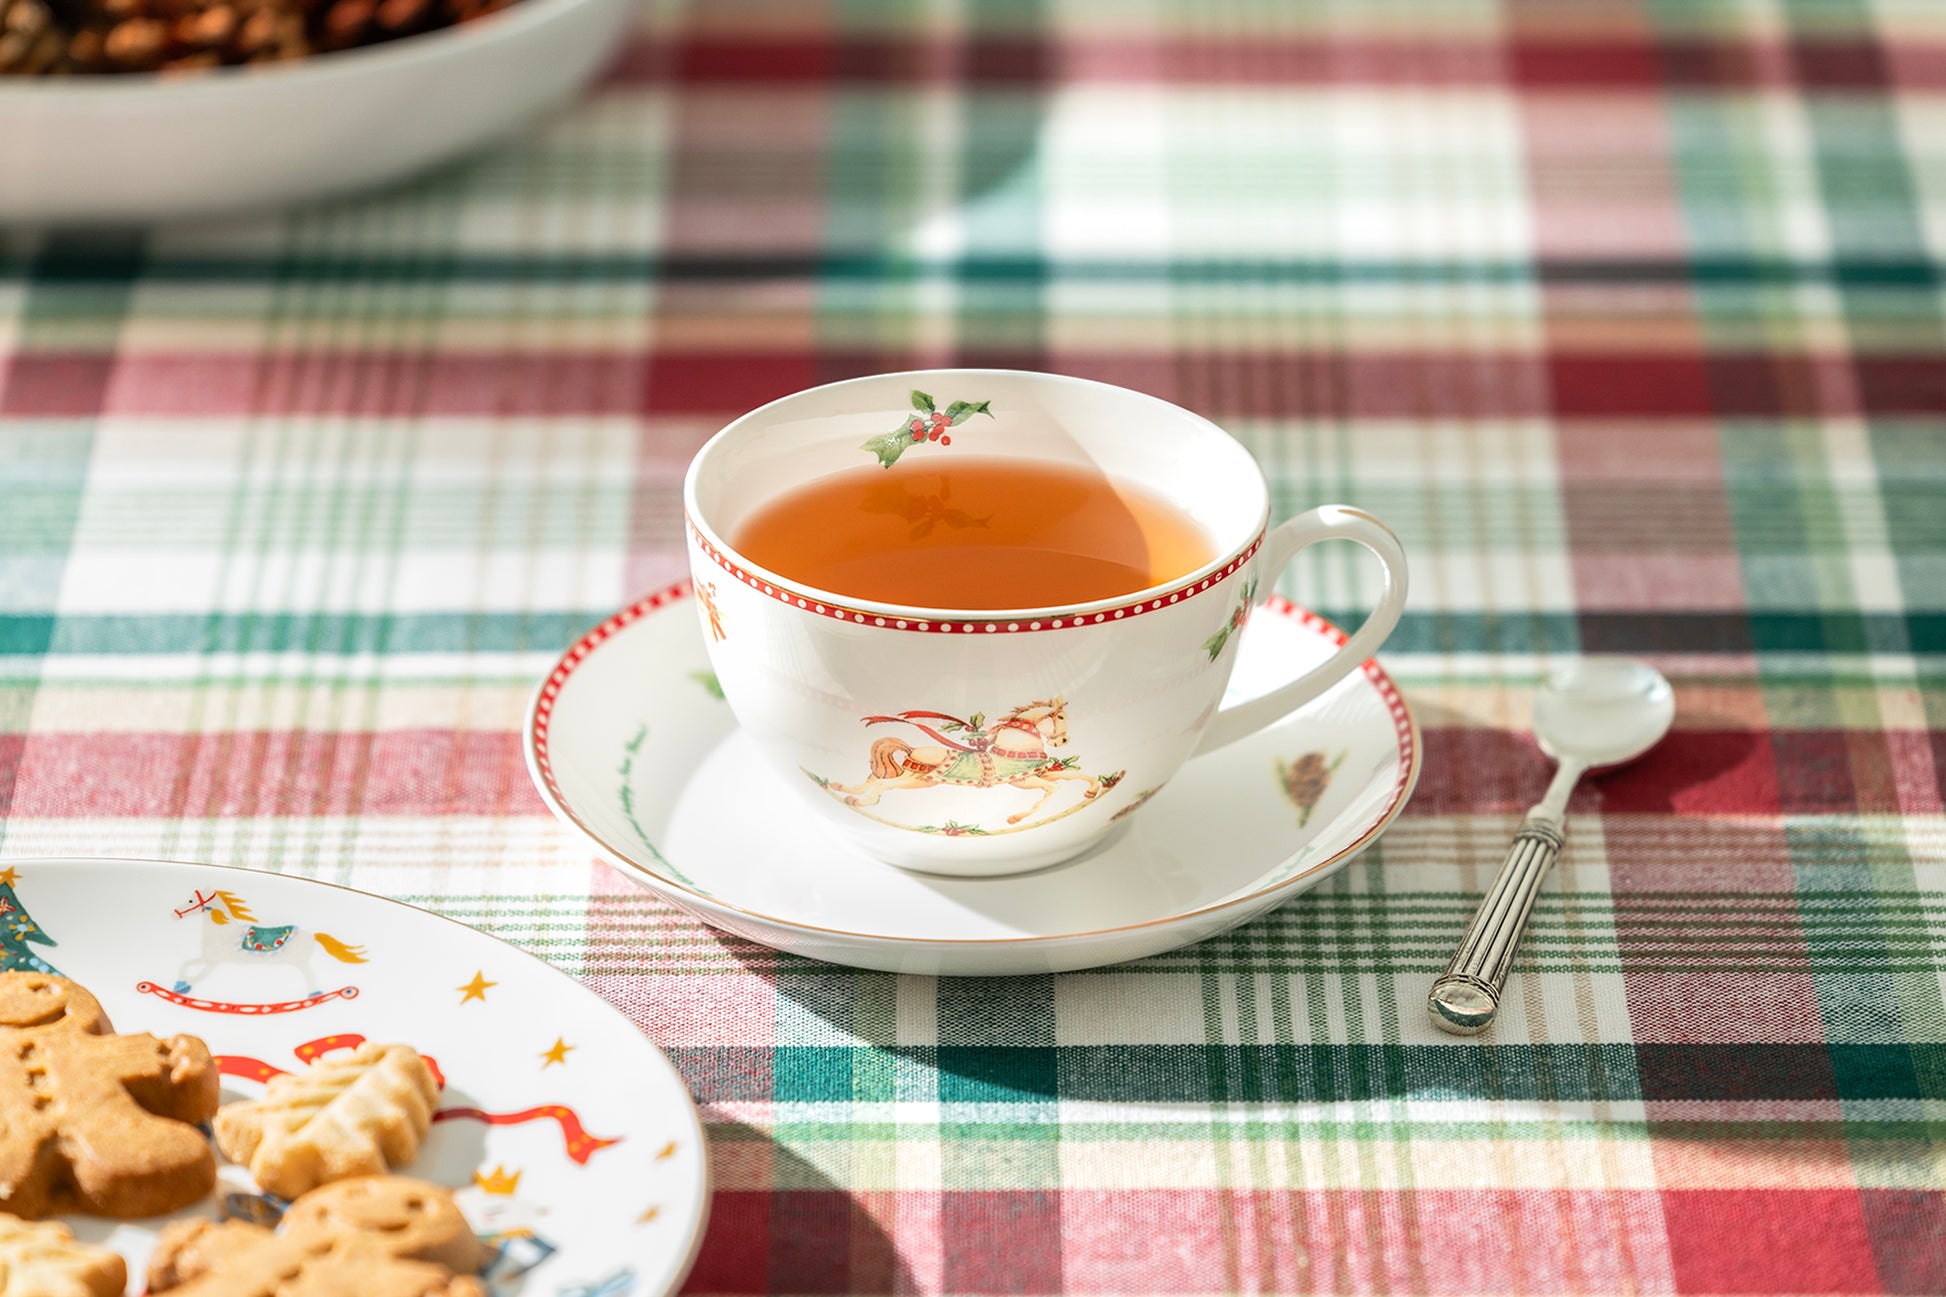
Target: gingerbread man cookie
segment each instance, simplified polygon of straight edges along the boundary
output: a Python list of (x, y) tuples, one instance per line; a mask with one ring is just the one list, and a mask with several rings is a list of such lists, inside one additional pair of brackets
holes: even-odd
[(148, 1275), (149, 1292), (189, 1297), (485, 1297), (485, 1288), (471, 1276), (484, 1260), (484, 1250), (445, 1189), (405, 1177), (375, 1176), (342, 1180), (306, 1194), (291, 1205), (277, 1230), (245, 1222), (182, 1221), (169, 1225), (159, 1237)]
[(424, 1061), (409, 1046), (366, 1043), (342, 1057), (319, 1061), (304, 1071), (275, 1077), (260, 1100), (229, 1104), (219, 1112), (214, 1125), (217, 1144), (229, 1159), (247, 1166), (263, 1191), (293, 1199), (322, 1184), (351, 1176), (381, 1174), (412, 1160), (430, 1126), (438, 1085)]
[(97, 1000), (84, 988), (64, 978), (33, 972), (0, 972), (0, 1209), (30, 1219), (65, 1210), (118, 1218), (144, 1217), (176, 1210), (210, 1193), (215, 1181), (215, 1158), (196, 1124), (208, 1120), (218, 1108), (219, 1074), (203, 1041), (189, 1036), (117, 1035)]

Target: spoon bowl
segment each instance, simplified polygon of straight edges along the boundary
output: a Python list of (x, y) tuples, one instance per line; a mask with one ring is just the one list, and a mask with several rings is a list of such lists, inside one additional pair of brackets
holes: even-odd
[(1544, 752), (1558, 761), (1577, 761), (1587, 770), (1608, 769), (1640, 757), (1666, 735), (1674, 719), (1674, 693), (1666, 677), (1645, 662), (1622, 657), (1592, 657), (1577, 660), (1550, 673), (1538, 694), (1533, 709), (1533, 733)]

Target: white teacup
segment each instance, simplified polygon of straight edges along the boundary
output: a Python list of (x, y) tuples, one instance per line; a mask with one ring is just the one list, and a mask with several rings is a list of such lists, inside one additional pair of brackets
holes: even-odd
[[(693, 459), (685, 483), (690, 561), (711, 662), (733, 713), (832, 826), (868, 854), (907, 868), (957, 875), (998, 875), (1042, 867), (1082, 852), (1114, 831), (1192, 755), (1222, 746), (1271, 724), (1318, 696), (1369, 658), (1396, 625), (1407, 593), (1407, 562), (1396, 536), (1375, 517), (1347, 506), (1324, 505), (1268, 530), (1268, 488), (1251, 454), (1211, 422), (1162, 400), (1102, 383), (1030, 371), (942, 370), (870, 376), (797, 393), (756, 409), (717, 433)], [(913, 444), (911, 456), (974, 454), (1092, 466), (1156, 494), (1197, 520), (1218, 556), (1182, 580), (1090, 604), (977, 612), (875, 603), (812, 588), (751, 563), (727, 541), (758, 506), (820, 477), (875, 461), (862, 443), (911, 416), (918, 391), (943, 411), (955, 402), (983, 403), (993, 416), (960, 426), (957, 445)], [(1331, 537), (1352, 540), (1374, 552), (1386, 571), (1378, 606), (1334, 658), (1262, 697), (1221, 706), (1249, 610), (1298, 551)]]

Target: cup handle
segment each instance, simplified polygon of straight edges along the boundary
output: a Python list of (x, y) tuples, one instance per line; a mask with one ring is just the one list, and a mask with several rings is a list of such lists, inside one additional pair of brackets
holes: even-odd
[(1268, 694), (1220, 708), (1205, 731), (1196, 753), (1212, 751), (1269, 726), (1319, 696), (1371, 657), (1397, 624), (1407, 595), (1408, 571), (1404, 550), (1395, 534), (1375, 516), (1345, 505), (1324, 505), (1278, 525), (1265, 540), (1263, 568), (1270, 586), (1297, 554), (1314, 543), (1331, 539), (1353, 540), (1373, 553), (1384, 568), (1385, 586), (1379, 601), (1363, 623), (1331, 659)]

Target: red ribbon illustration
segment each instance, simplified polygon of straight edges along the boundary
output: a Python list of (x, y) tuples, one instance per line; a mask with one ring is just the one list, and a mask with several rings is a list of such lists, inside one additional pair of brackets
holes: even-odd
[(621, 1142), (620, 1138), (605, 1138), (589, 1135), (574, 1110), (564, 1105), (550, 1104), (511, 1113), (492, 1113), (476, 1108), (451, 1108), (438, 1110), (432, 1117), (435, 1122), (449, 1120), (477, 1120), (489, 1125), (514, 1125), (536, 1120), (552, 1119), (558, 1122), (563, 1134), (567, 1154), (576, 1164), (585, 1165), (596, 1152)]
[[(234, 1055), (216, 1055), (215, 1060), (221, 1074), (262, 1082), (267, 1082), (275, 1076), (288, 1074), (286, 1070), (248, 1056)], [(293, 1052), (298, 1059), (308, 1065), (324, 1054), (342, 1049), (355, 1049), (366, 1042), (365, 1036), (354, 1033), (344, 1033), (319, 1038), (296, 1046)], [(437, 1085), (443, 1090), (446, 1083), (442, 1072), (434, 1057), (422, 1053), (420, 1057), (431, 1072)]]
[(148, 981), (141, 981), (135, 988), (138, 994), (150, 994), (181, 1007), (203, 1012), (250, 1016), (288, 1013), (315, 1007), (335, 999), (353, 1000), (359, 994), (357, 986), (349, 986), (321, 993), (299, 1000), (261, 1004), (246, 1004), (216, 1001), (190, 997)]
[[(902, 712), (895, 716), (881, 715), (862, 718), (864, 724), (903, 723), (918, 729), (950, 749), (964, 753), (976, 753), (992, 749), (994, 738), (993, 732), (976, 729), (961, 718), (938, 712), (917, 710)], [(950, 721), (975, 736), (971, 745), (960, 742), (919, 721), (917, 717)], [(1012, 728), (1035, 736), (1039, 734), (1037, 725), (1015, 718), (1010, 718), (994, 723), (992, 731)], [(1000, 750), (1001, 755), (1025, 757), (1042, 754)]]

